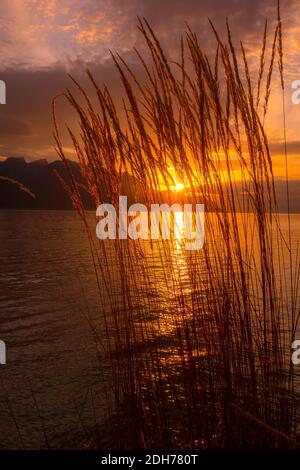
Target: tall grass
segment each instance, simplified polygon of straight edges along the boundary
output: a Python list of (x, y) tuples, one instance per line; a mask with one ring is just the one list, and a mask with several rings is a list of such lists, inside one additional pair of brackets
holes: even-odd
[[(119, 195), (124, 193), (124, 173), (131, 182), (131, 195), (147, 203), (176, 200), (203, 203), (205, 207), (205, 246), (198, 252), (185, 251), (183, 243), (172, 241), (95, 240), (80, 197), (80, 186), (71, 171), (61, 138), (54, 104), (55, 137), (58, 153), (69, 171), (70, 183), (64, 183), (87, 229), (99, 286), (99, 321), (105, 325), (106, 335), (101, 340), (111, 372), (108, 406), (112, 414), (105, 431), (114, 437), (105, 445), (101, 439), (94, 445), (115, 448), (164, 449), (292, 447), (297, 446), (295, 394), (289, 346), (296, 333), (298, 262), (293, 256), (291, 236), (283, 236), (277, 209), (272, 162), (264, 125), (269, 102), (274, 67), (279, 59), (281, 82), (284, 90), (281, 22), (280, 13), (271, 44), (267, 44), (267, 23), (264, 31), (257, 78), (251, 74), (243, 44), (235, 47), (228, 23), (226, 40), (222, 40), (212, 24), (216, 45), (214, 57), (208, 56), (201, 49), (196, 35), (189, 28), (182, 40), (178, 63), (170, 62), (146, 19), (139, 20), (139, 28), (149, 53), (147, 60), (136, 50), (144, 75), (140, 79), (119, 55), (111, 54), (124, 88), (123, 108), (116, 106), (108, 87), (99, 87), (92, 73), (87, 72), (98, 99), (93, 98), (72, 78), (81, 98), (68, 89), (64, 95), (78, 116), (80, 133), (68, 129), (86, 184), (86, 190), (94, 197), (95, 207), (102, 202), (113, 202), (117, 207)], [(174, 196), (174, 171), (175, 167), (177, 178), (185, 183), (185, 189)]]

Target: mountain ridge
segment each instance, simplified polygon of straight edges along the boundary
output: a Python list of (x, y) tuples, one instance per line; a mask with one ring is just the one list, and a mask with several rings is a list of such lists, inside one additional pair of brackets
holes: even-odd
[[(27, 162), (24, 157), (10, 157), (3, 161), (0, 161), (0, 209), (29, 209), (52, 210), (70, 210), (74, 209), (68, 194), (57, 176), (56, 171), (66, 182), (70, 181), (67, 169), (62, 161), (56, 160), (49, 162), (45, 159), (34, 160)], [(122, 176), (123, 194), (128, 195), (128, 203), (139, 202), (143, 203), (142, 191), (141, 184), (131, 175), (125, 172)], [(300, 213), (300, 180), (289, 180), (290, 202), (290, 211), (296, 213)], [(286, 182), (283, 180), (276, 180), (275, 185), (278, 202), (278, 211), (283, 213), (287, 212), (286, 191)], [(85, 209), (90, 210), (95, 210), (95, 204), (91, 195), (86, 190), (81, 189), (81, 196)], [(69, 159), (69, 164), (77, 181), (84, 186), (84, 180), (77, 162)], [(160, 192), (161, 203), (168, 202), (166, 193)], [(242, 187), (237, 183), (236, 190), (239, 198), (242, 194)], [(29, 189), (35, 196), (34, 198), (28, 193), (21, 189), (22, 186)], [(106, 195), (105, 183), (100, 181), (99, 184)], [(173, 193), (171, 203), (176, 202), (177, 195)], [(11, 180), (16, 180), (19, 184), (12, 184)], [(220, 210), (212, 207), (210, 209), (206, 208), (206, 210)]]

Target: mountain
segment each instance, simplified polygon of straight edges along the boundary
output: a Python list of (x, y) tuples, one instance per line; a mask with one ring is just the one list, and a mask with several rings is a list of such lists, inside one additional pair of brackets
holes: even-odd
[[(26, 162), (24, 158), (9, 158), (0, 163), (0, 209), (37, 209), (66, 210), (73, 209), (70, 199), (58, 178), (56, 172), (63, 177), (64, 181), (69, 181), (68, 173), (63, 162), (59, 160), (49, 163), (43, 159), (30, 162)], [(138, 180), (125, 171), (122, 175), (122, 193), (128, 195), (128, 204), (135, 202), (144, 203), (143, 189)], [(290, 212), (300, 212), (300, 180), (289, 180)], [(275, 180), (275, 187), (277, 195), (279, 212), (287, 212), (286, 191), (286, 184), (284, 180)], [(187, 202), (181, 193), (171, 193), (154, 191), (157, 202), (164, 203)], [(95, 210), (95, 204), (88, 192), (82, 189), (81, 194), (86, 210)], [(73, 161), (68, 161), (77, 182), (85, 184), (77, 163)], [(104, 181), (107, 177), (98, 183), (103, 198), (106, 202), (110, 201), (109, 193)], [(235, 192), (237, 199), (250, 197), (243, 192), (242, 184), (236, 183)], [(9, 179), (15, 180), (33, 193), (35, 198), (23, 190), (17, 185), (12, 183)], [(206, 207), (205, 211), (219, 211), (218, 207)]]
[[(47, 209), (56, 210), (60, 209), (67, 210), (73, 208), (70, 199), (55, 173), (56, 170), (66, 181), (69, 181), (68, 173), (62, 161), (56, 161), (49, 163), (45, 160), (38, 160), (30, 162), (26, 162), (24, 158), (9, 158), (0, 163), (0, 175), (5, 179), (0, 179), (0, 209)], [(94, 210), (94, 204), (90, 195), (82, 189), (82, 197), (86, 209)], [(81, 183), (84, 183), (78, 164), (75, 162), (69, 161), (76, 179)], [(9, 179), (15, 180), (28, 189), (35, 195), (35, 198), (20, 188), (17, 184), (13, 184)]]

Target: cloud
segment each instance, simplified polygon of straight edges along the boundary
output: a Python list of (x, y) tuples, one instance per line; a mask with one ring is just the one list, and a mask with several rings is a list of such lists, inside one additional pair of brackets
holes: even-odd
[[(0, 4), (0, 40), (3, 46), (0, 50), (0, 60), (1, 68), (21, 68), (40, 69), (59, 65), (67, 67), (74, 61), (105, 63), (109, 58), (109, 49), (116, 49), (121, 52), (125, 52), (140, 44), (137, 28), (137, 16), (146, 17), (157, 32), (165, 47), (172, 51), (178, 42), (180, 33), (184, 31), (186, 21), (197, 32), (202, 39), (206, 38), (206, 47), (213, 43), (213, 35), (207, 36), (209, 28), (207, 18), (211, 17), (219, 29), (224, 29), (225, 17), (229, 16), (236, 38), (242, 37), (249, 42), (257, 43), (259, 30), (261, 34), (266, 14), (274, 22), (276, 18), (275, 0), (268, 0), (264, 2), (257, 0), (229, 0), (225, 2), (220, 0), (143, 0), (64, 0), (2, 0)], [(283, 17), (287, 18), (284, 26), (291, 31), (297, 27), (297, 0), (282, 0)], [(298, 47), (298, 41), (293, 34), (294, 47)]]
[[(87, 87), (87, 80), (83, 74), (87, 65), (92, 69), (98, 82), (108, 84), (117, 100), (123, 93), (108, 50), (117, 50), (136, 69), (136, 58), (132, 51), (133, 47), (138, 47), (147, 61), (144, 44), (137, 27), (137, 16), (146, 17), (157, 34), (169, 56), (176, 59), (181, 34), (186, 30), (186, 21), (198, 35), (200, 46), (209, 53), (215, 50), (215, 39), (208, 22), (208, 17), (212, 19), (223, 38), (225, 34), (225, 17), (229, 17), (234, 39), (237, 45), (242, 38), (250, 58), (251, 73), (256, 71), (265, 18), (269, 18), (269, 40), (276, 21), (276, 0), (240, 0), (164, 0), (36, 0), (0, 0), (0, 78), (5, 80), (7, 85), (7, 106), (0, 107), (1, 143), (1, 154), (9, 156), (22, 153), (29, 158), (44, 156), (54, 159), (51, 116), (51, 98), (71, 84), (66, 72), (70, 72)], [(286, 88), (286, 105), (288, 129), (288, 139), (293, 142), (290, 147), (296, 156), (299, 147), (297, 142), (300, 107), (292, 106), (289, 98), (290, 82), (298, 78), (298, 65), (300, 57), (298, 1), (294, 0), (281, 0), (284, 31)], [(280, 91), (275, 84), (279, 75), (275, 72), (272, 88), (273, 97), (270, 103), (270, 119), (266, 121), (274, 152), (279, 152), (276, 142), (282, 140), (282, 104)], [(61, 121), (74, 124), (73, 115), (66, 106), (61, 105)]]
[[(51, 159), (56, 158), (54, 147), (55, 142), (52, 133), (53, 128), (52, 117), (52, 98), (61, 93), (67, 88), (71, 88), (76, 95), (76, 90), (64, 68), (54, 67), (47, 70), (38, 70), (34, 71), (25, 69), (15, 70), (10, 69), (2, 72), (0, 77), (7, 83), (7, 104), (0, 106), (0, 153), (4, 156), (12, 156), (21, 155), (29, 159), (41, 157)], [(118, 74), (115, 68), (105, 66), (100, 64), (92, 69), (99, 81), (103, 80), (110, 84), (116, 97), (120, 92), (118, 85)], [(59, 119), (63, 128), (67, 124), (76, 127), (74, 114), (65, 100), (60, 99), (58, 103)], [(83, 68), (79, 67), (81, 72), (74, 75), (87, 89), (91, 90), (91, 86)]]

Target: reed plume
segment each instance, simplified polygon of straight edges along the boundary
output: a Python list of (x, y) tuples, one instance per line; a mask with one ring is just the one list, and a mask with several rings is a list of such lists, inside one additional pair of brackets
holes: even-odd
[[(95, 207), (102, 202), (117, 203), (126, 181), (132, 199), (147, 204), (164, 201), (200, 202), (205, 205), (205, 245), (201, 251), (190, 252), (174, 241), (96, 240), (80, 197), (80, 186), (72, 172), (65, 153), (54, 103), (54, 117), (57, 152), (69, 171), (70, 180), (67, 190), (87, 229), (99, 286), (99, 322), (105, 326), (101, 341), (110, 373), (108, 408), (113, 416), (109, 421), (113, 438), (107, 448), (181, 449), (234, 448), (288, 448), (297, 446), (295, 392), (291, 378), (289, 346), (297, 330), (297, 289), (289, 287), (286, 268), (293, 270), (299, 261), (285, 256), (292, 252), (291, 239), (283, 234), (277, 209), (272, 162), (264, 122), (268, 106), (277, 54), (283, 84), (283, 56), (280, 14), (273, 37), (270, 54), (267, 59), (267, 22), (265, 26), (256, 80), (252, 79), (243, 43), (236, 49), (227, 21), (227, 39), (223, 42), (212, 24), (212, 32), (216, 41), (215, 58), (208, 57), (200, 48), (197, 36), (189, 27), (181, 42), (178, 62), (170, 62), (149, 23), (144, 19), (139, 20), (139, 29), (149, 52), (149, 61), (137, 50), (137, 56), (144, 73), (141, 79), (119, 55), (111, 54), (124, 88), (123, 108), (116, 105), (108, 87), (100, 87), (90, 71), (87, 71), (97, 99), (90, 97), (74, 78), (73, 83), (81, 96), (80, 101), (70, 89), (63, 94), (76, 113), (80, 128), (79, 135), (68, 129), (88, 191), (95, 199)], [(178, 179), (184, 182), (184, 190), (174, 195), (174, 176), (170, 168), (175, 169)], [(104, 447), (103, 441), (99, 440), (94, 445)]]

